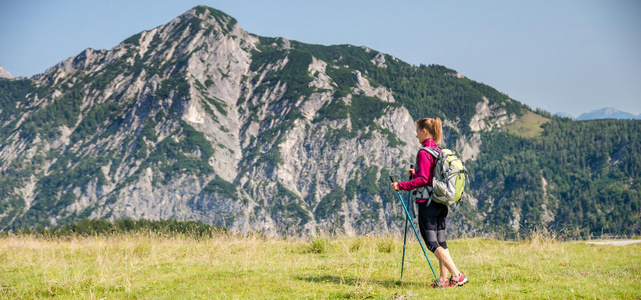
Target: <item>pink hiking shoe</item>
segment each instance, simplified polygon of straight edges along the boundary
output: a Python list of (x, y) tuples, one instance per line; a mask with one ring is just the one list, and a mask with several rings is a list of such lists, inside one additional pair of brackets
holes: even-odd
[[(446, 280), (444, 281), (440, 281), (440, 284), (443, 289), (453, 287), (450, 283), (450, 281)], [(433, 280), (433, 283), (429, 286), (432, 288), (439, 288), (439, 286), (436, 280)]]
[(456, 277), (454, 276), (451, 277), (449, 281), (449, 285), (453, 287), (460, 286), (461, 286), (468, 282), (468, 280), (466, 276), (462, 273), (460, 273), (460, 275)]

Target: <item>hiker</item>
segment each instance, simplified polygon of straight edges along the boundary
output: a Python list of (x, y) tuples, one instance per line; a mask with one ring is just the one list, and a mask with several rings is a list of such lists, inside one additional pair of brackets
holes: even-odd
[[(439, 281), (442, 287), (450, 287), (461, 286), (468, 282), (466, 276), (458, 270), (452, 259), (447, 246), (445, 234), (446, 222), (445, 222), (448, 212), (448, 206), (428, 199), (421, 199), (420, 196), (415, 199), (418, 207), (418, 217), (420, 232), (429, 250), (435, 254), (439, 261), (440, 272)], [(412, 180), (405, 182), (396, 182), (392, 183), (392, 187), (395, 191), (402, 190), (410, 191), (426, 185), (431, 187), (434, 175), (433, 173), (434, 157), (427, 152), (419, 150), (416, 160), (416, 170), (410, 168), (408, 171)], [(437, 144), (442, 140), (442, 126), (440, 118), (435, 118), (422, 118), (416, 122), (416, 131), (418, 140), (422, 147), (436, 148), (440, 149)], [(448, 270), (453, 275), (447, 281), (447, 274)], [(435, 281), (431, 286), (436, 288), (439, 284)]]

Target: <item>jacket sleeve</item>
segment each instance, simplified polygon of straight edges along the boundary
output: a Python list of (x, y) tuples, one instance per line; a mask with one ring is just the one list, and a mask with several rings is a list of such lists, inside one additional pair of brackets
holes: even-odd
[(401, 190), (412, 190), (422, 186), (428, 184), (428, 179), (433, 162), (433, 157), (425, 151), (420, 151), (417, 155), (417, 169), (412, 180), (404, 182), (399, 182), (397, 187)]

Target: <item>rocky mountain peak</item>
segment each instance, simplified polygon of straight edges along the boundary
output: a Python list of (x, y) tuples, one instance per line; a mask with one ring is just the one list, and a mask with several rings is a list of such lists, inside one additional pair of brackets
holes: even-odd
[[(270, 235), (312, 235), (318, 232), (349, 234), (379, 233), (400, 228), (403, 217), (386, 178), (398, 172), (415, 159), (417, 147), (414, 120), (431, 115), (444, 118), (445, 140), (469, 164), (481, 156), (480, 148), (493, 146), (489, 134), (514, 121), (526, 108), (490, 87), (471, 81), (442, 66), (413, 66), (367, 47), (310, 45), (283, 38), (260, 37), (245, 32), (235, 19), (213, 8), (197, 6), (166, 24), (131, 36), (110, 50), (87, 49), (29, 80), (0, 80), (6, 86), (0, 98), (0, 188), (0, 229), (40, 224), (45, 226), (86, 218), (193, 219), (243, 232), (257, 231)], [(478, 199), (466, 196), (471, 204), (492, 213), (490, 198)]]
[(222, 27), (226, 28), (229, 32), (233, 31), (233, 27), (238, 25), (237, 20), (221, 11), (207, 6), (199, 5), (186, 12), (182, 17), (187, 17), (192, 16), (197, 18), (213, 26), (218, 25), (222, 28)]
[(221, 11), (217, 10), (213, 8), (200, 5), (189, 10), (166, 25), (161, 26), (169, 35), (166, 37), (185, 39), (196, 38), (201, 35), (212, 35), (221, 40), (222, 36), (229, 35), (235, 37), (246, 34), (235, 19)]

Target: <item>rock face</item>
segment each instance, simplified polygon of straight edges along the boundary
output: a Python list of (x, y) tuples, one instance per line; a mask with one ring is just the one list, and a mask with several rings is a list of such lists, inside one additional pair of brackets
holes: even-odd
[(4, 78), (11, 79), (13, 78), (13, 75), (9, 72), (5, 70), (4, 70), (3, 66), (0, 66), (0, 78)]
[[(86, 50), (27, 80), (13, 96), (17, 100), (12, 108), (1, 111), (0, 171), (7, 176), (0, 178), (0, 227), (6, 229), (39, 224), (48, 226), (85, 218), (197, 219), (241, 232), (257, 231), (269, 235), (312, 235), (320, 232), (354, 234), (380, 233), (400, 229), (404, 217), (389, 186), (388, 174), (402, 172), (415, 157), (417, 146), (413, 117), (391, 88), (373, 80), (374, 72), (386, 72), (393, 68), (412, 68), (397, 59), (367, 48), (344, 46), (339, 48), (321, 47), (286, 40), (260, 37), (245, 32), (234, 18), (214, 9), (198, 6), (167, 24), (133, 36), (110, 50)], [(454, 142), (464, 159), (475, 159), (481, 144), (478, 132), (502, 124), (512, 116), (493, 106), (486, 99), (475, 99), (478, 112), (469, 123), (472, 130), (450, 122), (447, 129), (459, 132)]]

